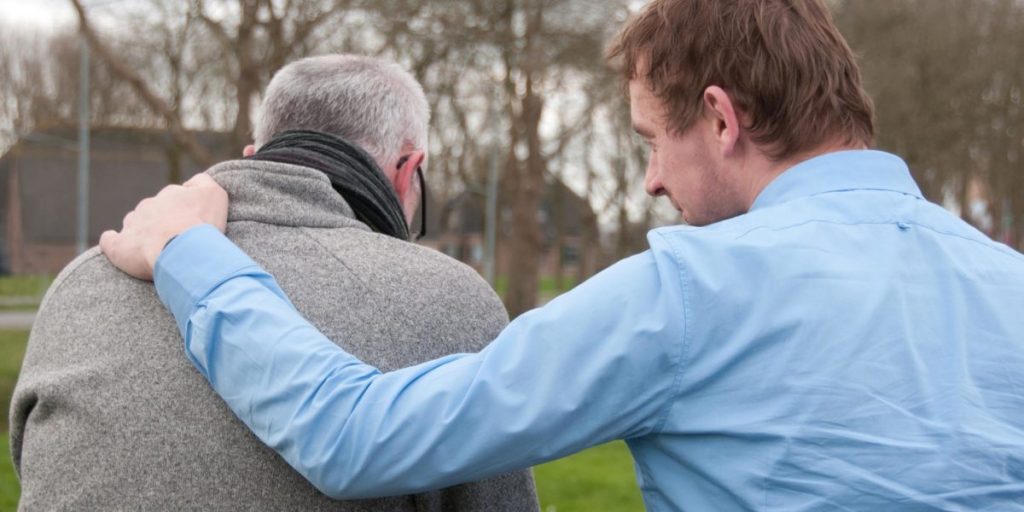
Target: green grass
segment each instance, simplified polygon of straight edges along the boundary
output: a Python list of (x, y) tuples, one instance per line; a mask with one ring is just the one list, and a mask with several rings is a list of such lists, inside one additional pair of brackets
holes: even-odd
[(636, 511), (640, 512), (644, 510), (641, 496), (636, 482), (633, 462), (625, 443), (617, 441), (589, 449), (574, 455), (536, 467), (534, 471), (542, 512)]
[(16, 511), (20, 493), (20, 486), (12, 464), (8, 443), (9, 437), (7, 431), (0, 431), (3, 440), (0, 444), (0, 512)]
[(8, 444), (9, 440), (7, 423), (11, 397), (24, 354), (28, 336), (26, 331), (0, 331), (0, 412), (3, 416), (0, 420), (0, 435), (2, 439), (0, 443), (0, 511), (11, 511), (16, 510), (20, 489), (11, 460)]
[(36, 297), (41, 298), (54, 279), (54, 276), (48, 275), (20, 275), (18, 276), (10, 276), (0, 277), (0, 297)]
[(8, 412), (10, 407), (10, 400), (25, 351), (28, 335), (26, 331), (0, 331), (0, 410), (3, 414), (0, 420), (0, 431), (7, 431)]
[[(564, 276), (561, 283), (557, 283), (555, 277), (544, 277), (540, 279), (539, 286), (539, 294), (544, 297), (553, 297), (571, 289), (577, 284), (575, 277)], [(504, 296), (508, 288), (508, 278), (504, 276), (498, 276), (495, 280), (495, 290), (500, 296)]]
[[(624, 442), (615, 442), (593, 448), (572, 456), (535, 467), (535, 476), (543, 512), (642, 511), (643, 507), (639, 491), (637, 487), (631, 458)], [(24, 354), (28, 333), (23, 331), (0, 331), (0, 411), (2, 415), (0, 428), (0, 512), (16, 510), (20, 488), (11, 463), (8, 443), (7, 420), (11, 395)]]
[(38, 310), (40, 300), (36, 300), (23, 302), (19, 301), (13, 304), (0, 302), (0, 313), (5, 312), (17, 313), (20, 312), (33, 312)]
[(37, 309), (45, 293), (55, 277), (48, 275), (26, 275), (24, 276), (10, 276), (0, 277), (0, 312), (7, 311), (31, 311)]

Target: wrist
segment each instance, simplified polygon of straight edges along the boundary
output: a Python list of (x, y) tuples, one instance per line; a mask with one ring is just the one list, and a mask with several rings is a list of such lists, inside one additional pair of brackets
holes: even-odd
[(150, 270), (154, 269), (157, 261), (162, 253), (171, 243), (176, 238), (187, 231), (205, 224), (201, 219), (196, 218), (192, 220), (181, 223), (165, 232), (155, 236), (143, 247), (143, 255)]

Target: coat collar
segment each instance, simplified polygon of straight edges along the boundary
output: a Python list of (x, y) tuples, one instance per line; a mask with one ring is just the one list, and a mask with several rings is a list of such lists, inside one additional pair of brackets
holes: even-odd
[(369, 230), (367, 226), (357, 220), (351, 208), (338, 192), (334, 190), (328, 178), (317, 170), (295, 165), (245, 160), (235, 160), (218, 164), (206, 172), (227, 191), (230, 199), (228, 222), (252, 221), (270, 224), (295, 227), (333, 228), (350, 227)]

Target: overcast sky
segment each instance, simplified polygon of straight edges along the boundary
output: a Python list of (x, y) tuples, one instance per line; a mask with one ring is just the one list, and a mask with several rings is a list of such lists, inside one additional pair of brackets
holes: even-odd
[(6, 26), (11, 26), (28, 28), (51, 29), (72, 23), (74, 19), (73, 10), (67, 0), (0, 0), (0, 21)]

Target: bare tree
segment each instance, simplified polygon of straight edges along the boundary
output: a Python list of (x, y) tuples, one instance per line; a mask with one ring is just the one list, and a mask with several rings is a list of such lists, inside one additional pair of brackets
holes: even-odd
[[(271, 73), (290, 60), (313, 52), (354, 51), (391, 57), (408, 67), (424, 85), (434, 113), (429, 178), (437, 199), (444, 201), (464, 190), (483, 191), (490, 162), (497, 156), (501, 169), (501, 210), (508, 213), (500, 243), (504, 252), (516, 254), (504, 272), (510, 277), (506, 300), (513, 315), (531, 308), (537, 299), (540, 259), (546, 247), (538, 214), (547, 179), (563, 179), (589, 198), (594, 209), (621, 208), (620, 233), (642, 232), (647, 224), (640, 200), (642, 168), (633, 158), (635, 144), (628, 136), (619, 145), (626, 154), (612, 154), (608, 126), (611, 110), (621, 113), (624, 105), (616, 90), (616, 79), (604, 66), (601, 55), (604, 44), (627, 13), (627, 0), (594, 3), (581, 0), (526, 0), (431, 2), (424, 0), (319, 0), (304, 2), (289, 0), (146, 0), (137, 14), (118, 13), (119, 19), (131, 15), (132, 34), (106, 28), (99, 12), (84, 8), (82, 0), (73, 0), (81, 27), (101, 65), (97, 75), (111, 77), (117, 84), (101, 88), (100, 95), (135, 99), (116, 113), (124, 124), (165, 127), (177, 143), (170, 156), (209, 164), (213, 159), (192, 130), (213, 129), (231, 131), (235, 147), (249, 142), (252, 109)], [(592, 252), (601, 248), (596, 219), (615, 220), (589, 211), (583, 251)], [(582, 258), (583, 278), (596, 270), (590, 258)], [(559, 235), (552, 250), (560, 251)], [(608, 164), (627, 161), (627, 167)], [(558, 214), (549, 220), (560, 225)]]
[[(149, 7), (166, 12), (165, 17), (159, 18), (153, 32), (163, 35), (164, 46), (161, 52), (169, 69), (170, 83), (181, 85), (181, 75), (190, 36), (209, 37), (218, 43), (219, 51), (200, 56), (208, 60), (201, 65), (224, 72), (227, 86), (223, 92), (233, 104), (233, 119), (230, 125), (233, 146), (239, 149), (250, 140), (252, 128), (251, 114), (260, 91), (269, 79), (270, 75), (293, 57), (304, 54), (318, 30), (331, 21), (339, 19), (346, 11), (347, 2), (340, 0), (307, 1), (239, 0), (230, 1), (192, 0), (183, 12), (177, 14), (175, 7), (183, 4), (166, 0), (151, 0)], [(152, 81), (127, 62), (122, 53), (114, 50), (109, 42), (116, 35), (100, 35), (80, 0), (70, 0), (77, 13), (81, 29), (97, 56), (147, 104), (151, 110), (162, 118), (168, 131), (194, 161), (207, 165), (213, 163), (213, 157), (185, 125), (191, 114), (181, 108), (184, 97), (181, 87), (155, 87)], [(159, 24), (170, 22), (182, 16), (185, 21), (174, 31), (163, 30)], [(213, 4), (217, 7), (218, 16), (211, 14)]]
[[(33, 131), (69, 126), (77, 122), (79, 94), (80, 39), (73, 33), (40, 34), (29, 32), (12, 31), (3, 35), (4, 40), (0, 47), (0, 67), (7, 79), (0, 81), (0, 134), (5, 146)], [(90, 64), (90, 111), (91, 123), (96, 126), (124, 125), (156, 128), (160, 122), (141, 101), (135, 101), (130, 89), (123, 81), (113, 76), (108, 68), (100, 62), (93, 60)]]
[(206, 148), (201, 145), (195, 135), (186, 129), (181, 117), (164, 97), (155, 91), (146, 79), (122, 59), (103, 41), (86, 14), (80, 0), (70, 0), (79, 17), (81, 31), (98, 57), (109, 66), (113, 73), (131, 86), (132, 90), (158, 115), (165, 121), (167, 129), (174, 138), (196, 162), (206, 165), (212, 165), (214, 158)]
[[(964, 218), (998, 236), (1014, 230), (1016, 237), (1006, 237), (1020, 248), (1024, 238), (1024, 187), (1020, 170), (1024, 139), (1021, 98), (1024, 85), (1024, 5), (1015, 0), (848, 0), (837, 3), (837, 19), (853, 47), (860, 55), (868, 87), (878, 107), (879, 145), (905, 157), (926, 195), (933, 200), (957, 206)], [(980, 212), (971, 207), (973, 192), (983, 191), (986, 211)]]
[[(380, 16), (381, 52), (407, 64), (425, 85), (434, 108), (432, 165), (445, 180), (441, 190), (483, 190), (488, 160), (499, 150), (502, 170), (501, 209), (510, 213), (506, 236), (499, 240), (504, 252), (517, 255), (509, 262), (506, 304), (513, 316), (525, 311), (537, 302), (540, 260), (544, 247), (539, 213), (546, 177), (553, 175), (552, 166), (590, 126), (598, 107), (611, 100), (614, 80), (604, 68), (600, 53), (612, 27), (606, 23), (609, 17), (625, 10), (623, 2), (594, 3), (577, 0), (524, 0), (444, 2), (400, 1), (378, 2), (376, 9)], [(568, 97), (590, 98), (579, 111), (567, 111), (558, 99)], [(500, 133), (500, 148), (495, 146), (494, 133)], [(489, 109), (498, 112), (500, 119), (487, 115)], [(400, 18), (387, 13), (402, 12)]]

